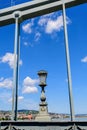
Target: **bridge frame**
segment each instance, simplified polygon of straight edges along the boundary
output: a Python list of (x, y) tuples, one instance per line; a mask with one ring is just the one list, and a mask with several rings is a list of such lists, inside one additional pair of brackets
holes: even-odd
[[(42, 15), (50, 13), (55, 11), (62, 10), (63, 14), (64, 33), (65, 37), (65, 41), (66, 59), (67, 67), (68, 83), (69, 93), (70, 107), (71, 121), (75, 120), (74, 119), (74, 109), (73, 104), (72, 87), (71, 75), (70, 62), (69, 52), (68, 41), (67, 25), (66, 22), (66, 15), (65, 8), (67, 8), (84, 3), (87, 3), (87, 0), (34, 0), (30, 2), (29, 2), (14, 6), (3, 9), (0, 10), (0, 27), (3, 26), (10, 24), (15, 23), (15, 35), (14, 52), (14, 77), (13, 98), (13, 103), (12, 108), (13, 116), (13, 120), (17, 120), (17, 100), (18, 94), (17, 96), (18, 86), (18, 77), (19, 59), (19, 55), (20, 33), (20, 23), (25, 20), (27, 19), (36, 17)], [(14, 92), (15, 89), (15, 94)], [(14, 109), (15, 106), (15, 111)], [(15, 101), (15, 105), (14, 103)], [(15, 112), (15, 116), (14, 114)]]
[(14, 6), (3, 9), (0, 10), (0, 26), (6, 26), (4, 25), (15, 23), (14, 12), (19, 11), (20, 16), (19, 20), (19, 24), (20, 23), (25, 20), (27, 19), (36, 17), (42, 15), (56, 11), (61, 10), (62, 10), (62, 4), (64, 3), (66, 7), (67, 8), (77, 5), (85, 3), (87, 3), (87, 0), (35, 0), (28, 2)]

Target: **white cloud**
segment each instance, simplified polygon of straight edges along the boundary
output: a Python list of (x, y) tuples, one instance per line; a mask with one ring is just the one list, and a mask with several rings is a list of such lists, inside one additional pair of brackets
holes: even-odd
[(12, 88), (13, 87), (13, 83), (12, 79), (8, 78), (4, 79), (5, 78), (0, 78), (0, 88)]
[(24, 87), (23, 92), (24, 93), (34, 93), (38, 92), (37, 88), (33, 86), (26, 86), (28, 87)]
[(37, 82), (38, 84), (38, 80), (36, 79), (31, 79), (30, 77), (26, 77), (23, 82), (24, 86), (30, 86), (28, 85), (32, 86), (36, 84)]
[(24, 97), (23, 96), (19, 96), (18, 99), (20, 101), (24, 99)]
[(22, 65), (23, 63), (21, 59), (19, 62), (19, 65)]
[[(7, 63), (10, 67), (11, 68), (15, 67), (14, 66), (14, 54), (12, 53), (7, 52), (4, 56), (0, 58), (0, 62), (3, 63)], [(19, 64), (22, 65), (22, 60), (21, 61), (20, 59)]]
[(35, 35), (35, 41), (38, 41), (40, 39), (41, 35), (40, 31), (39, 33), (38, 31)]
[(24, 42), (24, 45), (27, 46), (28, 46), (28, 42)]
[(26, 77), (23, 82), (23, 93), (36, 93), (38, 91), (36, 86), (34, 86), (38, 83), (38, 79), (31, 79), (30, 77)]
[(29, 42), (26, 42), (25, 40), (24, 45), (24, 46), (29, 47), (27, 46), (33, 47), (33, 44)]
[[(35, 17), (33, 20), (29, 20), (25, 23), (22, 25), (22, 29), (26, 34), (30, 34), (32, 33), (34, 37), (33, 41), (34, 40), (32, 43), (35, 41), (38, 41), (40, 39), (41, 35), (41, 31), (43, 31), (45, 33), (50, 34), (61, 31), (62, 29), (63, 31), (63, 16), (57, 12), (53, 12), (55, 13), (49, 13), (51, 14), (44, 15), (36, 19)], [(66, 16), (66, 20), (67, 24), (71, 23), (70, 19), (67, 17)], [(31, 46), (33, 44), (29, 44), (28, 42), (24, 41), (24, 45), (27, 46), (28, 46), (28, 44)], [(28, 36), (29, 35), (25, 36), (28, 37)]]
[(81, 62), (87, 63), (87, 56), (85, 56), (85, 57), (81, 59)]
[(22, 28), (24, 32), (29, 34), (32, 33), (32, 27), (34, 23), (33, 24), (34, 20), (31, 20), (31, 22), (28, 22), (22, 25)]
[[(38, 23), (39, 25), (44, 27), (45, 31), (45, 33), (51, 34), (52, 33), (56, 31), (61, 31), (59, 30), (63, 29), (63, 19), (62, 15), (58, 16), (57, 17), (55, 13), (52, 13), (52, 14), (44, 16), (41, 17)], [(68, 25), (70, 22), (71, 22), (69, 18), (68, 17), (66, 19)], [(55, 17), (54, 18), (54, 16), (55, 16)]]
[(60, 31), (62, 29), (63, 25), (63, 21), (62, 16), (60, 16), (55, 20), (49, 20), (46, 27), (46, 33), (52, 33), (54, 31)]
[(49, 20), (53, 18), (56, 18), (57, 17), (56, 13), (52, 13), (48, 14), (41, 16), (38, 22), (38, 25), (42, 26), (46, 25)]
[[(25, 98), (23, 96), (18, 96), (18, 101), (21, 101)], [(8, 101), (8, 102), (12, 102), (12, 98), (11, 97)]]
[(49, 18), (46, 16), (41, 16), (38, 22), (38, 25), (43, 26), (48, 22)]
[(32, 31), (31, 27), (31, 23), (28, 23), (24, 25), (23, 24), (22, 28), (25, 33), (31, 33)]

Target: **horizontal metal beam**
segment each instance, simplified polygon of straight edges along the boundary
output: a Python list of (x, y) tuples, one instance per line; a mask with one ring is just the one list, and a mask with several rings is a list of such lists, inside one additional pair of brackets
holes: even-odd
[(16, 14), (20, 15), (19, 22), (21, 22), (27, 19), (36, 17), (42, 15), (56, 11), (61, 10), (62, 8), (62, 1), (65, 3), (66, 8), (81, 4), (86, 3), (87, 3), (87, 0), (33, 0), (33, 1), (28, 2), (13, 6), (3, 9), (0, 10), (0, 26), (4, 26), (10, 24), (15, 23), (15, 19), (14, 19)]
[(76, 130), (87, 130), (87, 121), (74, 121), (76, 122), (72, 121), (74, 122), (66, 121), (61, 121), (63, 122), (59, 121), (61, 122), (54, 121), (48, 122), (42, 121), (44, 122), (29, 121), (14, 121), (16, 122), (8, 121), (2, 121), (4, 122), (0, 122), (0, 128), (1, 128), (0, 130), (9, 130), (13, 129), (14, 130), (19, 130), (17, 129), (22, 130), (54, 130), (52, 129), (59, 130), (66, 130), (64, 129), (71, 130), (69, 129)]

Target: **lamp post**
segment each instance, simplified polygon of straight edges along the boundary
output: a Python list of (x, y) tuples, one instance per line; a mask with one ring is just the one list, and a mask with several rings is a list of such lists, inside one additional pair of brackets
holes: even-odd
[(41, 101), (39, 105), (39, 113), (36, 117), (36, 121), (50, 121), (51, 119), (49, 114), (48, 113), (48, 105), (46, 101), (45, 91), (44, 88), (46, 87), (46, 83), (47, 73), (45, 70), (42, 70), (38, 72), (38, 74), (40, 81), (39, 85), (41, 88), (41, 95), (40, 99)]

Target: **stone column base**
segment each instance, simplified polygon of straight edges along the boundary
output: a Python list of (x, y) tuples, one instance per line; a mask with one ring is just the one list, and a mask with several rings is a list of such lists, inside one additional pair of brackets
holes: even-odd
[(35, 121), (51, 121), (51, 118), (49, 114), (38, 114), (35, 119)]

